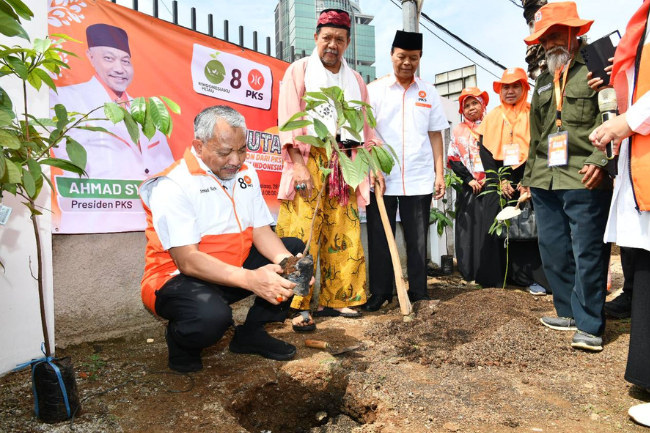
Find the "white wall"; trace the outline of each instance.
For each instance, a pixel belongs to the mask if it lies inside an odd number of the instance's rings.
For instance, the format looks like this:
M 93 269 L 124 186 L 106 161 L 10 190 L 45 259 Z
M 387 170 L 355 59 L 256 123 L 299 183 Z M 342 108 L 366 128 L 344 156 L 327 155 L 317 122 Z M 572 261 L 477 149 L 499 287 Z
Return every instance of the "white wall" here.
M 447 254 L 447 240 L 445 235 L 439 237 L 437 233 L 437 227 L 431 224 L 429 232 L 429 249 L 430 259 L 439 266 L 441 265 L 441 256 Z M 450 128 L 453 129 L 456 125 L 460 123 L 461 119 L 458 109 L 458 102 L 453 101 L 446 98 L 441 98 L 442 105 L 447 119 L 450 123 Z M 446 157 L 449 144 L 448 140 L 445 140 L 444 145 L 444 165 L 446 168 Z M 439 199 L 438 201 L 434 200 L 434 206 L 442 210 L 443 203 Z M 451 232 L 450 241 L 452 244 L 454 239 L 453 230 Z M 444 132 L 442 137 L 445 137 Z
M 12 207 L 13 211 L 6 225 L 0 227 L 0 258 L 6 269 L 4 273 L 0 272 L 0 375 L 9 371 L 17 364 L 42 355 L 40 350 L 43 339 L 39 307 L 37 281 L 31 277 L 30 264 L 36 275 L 37 258 L 34 233 L 27 208 L 13 196 L 6 193 L 2 204 Z M 54 334 L 51 219 L 47 211 L 38 220 L 43 252 L 47 318 L 50 331 L 50 344 L 54 349 Z M 31 21 L 24 21 L 23 26 L 32 38 L 44 38 L 47 33 L 47 0 L 26 0 L 26 4 L 36 15 Z M 45 85 L 40 92 L 28 88 L 28 104 L 30 112 L 39 117 L 48 117 L 49 96 Z M 4 76 L 0 81 L 0 86 L 9 93 L 18 113 L 23 113 L 22 92 L 19 81 Z M 38 201 L 38 205 L 50 209 L 50 188 L 45 184 Z M 0 37 L 0 43 L 7 45 L 20 45 L 27 46 L 28 42 L 18 38 Z

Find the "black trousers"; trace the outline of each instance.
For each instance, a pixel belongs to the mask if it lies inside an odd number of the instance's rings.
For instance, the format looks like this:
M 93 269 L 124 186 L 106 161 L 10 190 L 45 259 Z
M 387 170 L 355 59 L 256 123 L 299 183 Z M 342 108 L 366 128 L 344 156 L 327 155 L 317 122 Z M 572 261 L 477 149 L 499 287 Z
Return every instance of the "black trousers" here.
M 623 288 L 623 292 L 629 296 L 632 296 L 634 284 L 634 275 L 635 253 L 638 249 L 625 247 L 620 247 L 620 256 L 622 269 L 624 280 Z
M 396 229 L 396 217 L 398 205 L 406 244 L 407 258 L 407 267 L 409 286 L 409 297 L 413 302 L 427 296 L 427 276 L 426 272 L 430 206 L 432 199 L 432 194 L 413 196 L 383 196 L 393 235 Z M 369 282 L 369 289 L 371 294 L 384 295 L 393 295 L 394 273 L 390 253 L 375 196 L 371 193 L 371 201 L 367 208 L 367 219 L 369 254 L 368 253 L 370 275 Z
M 170 335 L 179 345 L 192 349 L 201 349 L 215 344 L 233 323 L 231 304 L 252 295 L 253 292 L 240 288 L 217 285 L 187 275 L 179 274 L 168 281 L 156 293 L 155 310 L 158 315 L 169 320 L 168 329 Z M 292 298 L 278 305 L 274 305 L 257 296 L 247 315 L 245 326 L 250 327 L 262 326 L 266 323 L 285 321 Z M 248 257 L 244 263 L 243 268 L 253 270 L 272 263 L 253 246 Z M 298 238 L 281 238 L 285 246 L 294 256 L 304 250 L 304 243 Z
M 574 318 L 578 329 L 589 334 L 601 336 L 605 328 L 604 304 L 605 300 L 608 268 L 611 246 L 603 242 L 612 194 L 610 190 L 547 190 L 531 187 L 532 197 L 537 215 L 539 245 L 544 271 L 553 293 L 553 301 L 558 316 Z
M 633 251 L 630 268 L 633 269 L 634 285 L 632 294 L 631 329 L 628 359 L 625 375 L 626 380 L 642 388 L 650 389 L 650 269 L 650 251 L 642 249 L 627 249 Z

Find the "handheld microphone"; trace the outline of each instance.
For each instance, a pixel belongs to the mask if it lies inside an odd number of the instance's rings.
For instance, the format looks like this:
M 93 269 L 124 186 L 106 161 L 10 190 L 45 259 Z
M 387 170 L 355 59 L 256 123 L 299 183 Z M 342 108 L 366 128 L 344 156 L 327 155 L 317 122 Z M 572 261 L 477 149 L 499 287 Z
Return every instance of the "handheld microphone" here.
M 603 123 L 615 117 L 616 117 L 618 108 L 617 104 L 616 91 L 612 88 L 606 88 L 598 92 L 598 103 L 599 109 L 602 114 Z M 611 160 L 615 157 L 614 152 L 614 147 L 613 142 L 610 141 L 606 147 L 606 155 L 608 160 Z

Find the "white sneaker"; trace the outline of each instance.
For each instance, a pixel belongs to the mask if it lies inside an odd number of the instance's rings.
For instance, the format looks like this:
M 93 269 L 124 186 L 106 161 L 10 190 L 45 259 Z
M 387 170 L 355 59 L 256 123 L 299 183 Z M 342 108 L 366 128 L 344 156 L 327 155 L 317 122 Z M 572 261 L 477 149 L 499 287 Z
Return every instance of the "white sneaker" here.
M 650 403 L 644 403 L 638 405 L 632 406 L 628 411 L 629 416 L 637 423 L 641 425 L 646 427 L 650 427 Z

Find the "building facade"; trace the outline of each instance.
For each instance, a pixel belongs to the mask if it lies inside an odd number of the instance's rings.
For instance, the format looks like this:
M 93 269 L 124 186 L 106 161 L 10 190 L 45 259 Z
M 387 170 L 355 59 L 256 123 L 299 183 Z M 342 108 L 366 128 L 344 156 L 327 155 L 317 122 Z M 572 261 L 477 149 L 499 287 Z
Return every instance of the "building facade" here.
M 351 16 L 351 42 L 345 54 L 345 59 L 351 67 L 361 74 L 366 82 L 372 81 L 377 77 L 374 65 L 375 59 L 375 28 L 370 24 L 374 17 L 370 15 L 363 14 L 360 8 L 359 1 L 349 0 L 279 0 L 275 10 L 275 30 L 276 52 L 279 58 L 288 62 L 292 61 L 292 46 L 295 59 L 310 55 L 315 47 L 314 36 L 318 14 L 323 10 L 331 8 L 346 10 Z

